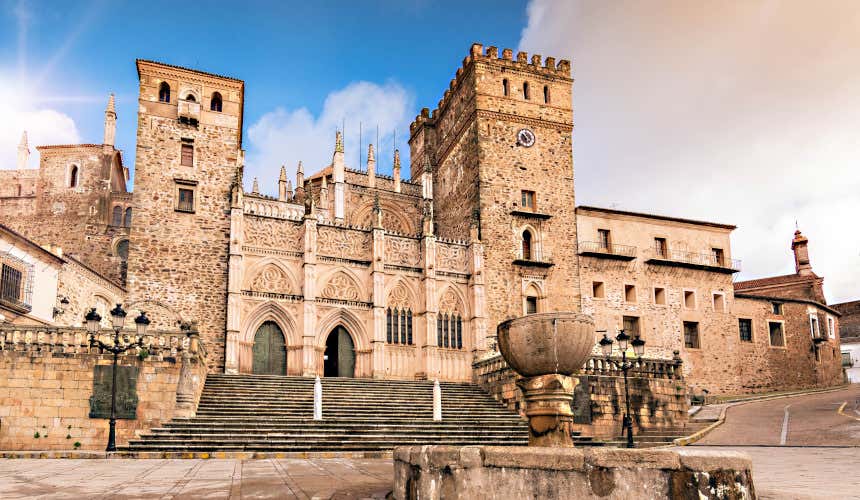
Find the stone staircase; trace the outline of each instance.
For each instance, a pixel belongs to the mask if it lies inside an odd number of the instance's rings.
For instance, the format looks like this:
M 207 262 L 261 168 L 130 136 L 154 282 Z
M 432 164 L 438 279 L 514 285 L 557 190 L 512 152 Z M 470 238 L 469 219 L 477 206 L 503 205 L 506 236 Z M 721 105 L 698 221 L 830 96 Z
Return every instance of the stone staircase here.
M 634 428 L 634 440 L 636 448 L 646 448 L 671 445 L 675 439 L 688 436 L 709 425 L 709 423 L 689 422 L 684 426 L 640 431 Z M 573 439 L 575 446 L 595 446 L 626 447 L 626 436 L 620 436 L 607 440 L 601 440 L 574 435 Z
M 432 381 L 399 381 L 341 378 L 323 378 L 323 421 L 313 421 L 313 379 L 301 377 L 209 374 L 207 378 L 195 418 L 175 419 L 132 441 L 121 450 L 132 452 L 160 451 L 165 452 L 271 452 L 388 451 L 399 445 L 434 444 L 459 445 L 528 445 L 528 428 L 526 422 L 475 385 L 469 384 L 441 383 L 443 420 L 437 423 L 432 420 Z

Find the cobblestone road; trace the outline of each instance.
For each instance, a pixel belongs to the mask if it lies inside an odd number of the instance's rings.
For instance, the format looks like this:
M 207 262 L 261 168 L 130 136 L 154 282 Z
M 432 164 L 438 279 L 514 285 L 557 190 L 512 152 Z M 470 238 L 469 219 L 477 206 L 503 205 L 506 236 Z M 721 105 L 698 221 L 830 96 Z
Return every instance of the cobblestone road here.
M 854 384 L 847 389 L 828 393 L 814 394 L 749 403 L 728 408 L 725 423 L 694 446 L 714 446 L 721 450 L 731 449 L 749 454 L 753 458 L 754 478 L 757 491 L 761 499 L 860 499 L 860 399 L 860 385 Z
M 109 460 L 87 459 L 79 460 L 12 459 L 0 461 L 0 499 L 38 498 L 43 499 L 130 499 L 134 498 L 181 499 L 344 499 L 383 498 L 392 488 L 393 469 L 391 459 L 278 459 L 256 460 Z

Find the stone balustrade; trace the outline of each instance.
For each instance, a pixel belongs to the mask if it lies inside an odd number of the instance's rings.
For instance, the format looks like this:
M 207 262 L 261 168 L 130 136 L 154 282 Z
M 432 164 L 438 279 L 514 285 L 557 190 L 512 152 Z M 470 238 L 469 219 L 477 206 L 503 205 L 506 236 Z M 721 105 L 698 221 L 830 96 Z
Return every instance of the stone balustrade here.
M 630 378 L 683 379 L 680 359 L 667 360 L 663 359 L 635 358 L 627 361 L 634 365 L 627 374 Z M 501 355 L 498 354 L 492 357 L 477 361 L 473 365 L 478 384 L 484 384 L 500 377 L 512 376 L 513 372 Z M 621 377 L 623 374 L 616 364 L 609 361 L 605 357 L 593 356 L 587 360 L 582 369 L 582 375 L 591 375 L 617 377 Z M 612 360 L 621 363 L 621 357 L 613 357 Z
M 0 325 L 0 352 L 45 352 L 75 354 L 101 354 L 99 347 L 89 345 L 89 331 L 80 327 L 56 327 L 21 325 Z M 139 356 L 144 350 L 147 355 L 161 358 L 174 357 L 186 351 L 194 357 L 205 356 L 205 351 L 197 332 L 155 331 L 144 336 L 142 348 L 131 349 L 122 356 L 132 355 Z M 104 343 L 109 345 L 113 343 L 114 331 L 103 329 L 96 337 Z M 119 336 L 123 343 L 135 342 L 137 338 L 132 330 L 123 330 Z

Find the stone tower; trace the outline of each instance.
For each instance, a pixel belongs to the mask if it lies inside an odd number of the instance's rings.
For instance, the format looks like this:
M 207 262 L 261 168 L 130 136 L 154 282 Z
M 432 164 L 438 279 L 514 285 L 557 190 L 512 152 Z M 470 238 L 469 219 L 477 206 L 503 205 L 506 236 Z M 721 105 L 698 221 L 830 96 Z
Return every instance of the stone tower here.
M 486 302 L 489 335 L 493 336 L 498 322 L 534 311 L 580 310 L 572 150 L 572 81 L 569 61 L 520 53 L 515 57 L 510 49 L 503 50 L 500 59 L 497 48 L 474 44 L 435 110 L 423 109 L 410 128 L 412 180 L 418 182 L 428 161 L 432 167 L 436 225 L 440 238 L 469 239 L 470 224 L 476 225 L 485 249 Z
M 155 62 L 137 60 L 140 84 L 135 183 L 135 229 L 131 237 L 128 282 L 130 301 L 156 301 L 170 308 L 185 321 L 196 322 L 207 351 L 209 370 L 223 371 L 225 335 L 231 188 L 241 184 L 244 81 Z
M 808 251 L 808 239 L 798 230 L 795 231 L 791 246 L 792 250 L 794 254 L 796 274 L 803 276 L 812 276 L 813 274 Z

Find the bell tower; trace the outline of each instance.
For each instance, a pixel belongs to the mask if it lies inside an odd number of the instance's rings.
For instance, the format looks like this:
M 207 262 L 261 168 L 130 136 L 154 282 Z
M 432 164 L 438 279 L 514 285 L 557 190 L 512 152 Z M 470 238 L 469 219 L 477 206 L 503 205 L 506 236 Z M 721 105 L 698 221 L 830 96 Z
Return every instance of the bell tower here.
M 184 321 L 194 321 L 206 345 L 209 371 L 224 370 L 231 189 L 233 185 L 241 182 L 242 152 L 242 125 L 244 81 L 151 61 L 137 60 L 140 83 L 134 198 L 135 224 L 131 237 L 127 284 L 131 301 L 157 301 L 174 310 Z
M 430 161 L 433 177 L 435 212 L 439 237 L 468 240 L 470 222 L 475 219 L 484 250 L 488 334 L 493 337 L 497 323 L 530 312 L 577 311 L 581 308 L 577 257 L 572 138 L 573 123 L 571 70 L 569 61 L 518 52 L 515 58 L 512 49 L 503 49 L 500 58 L 498 48 L 474 44 L 434 111 L 424 108 L 409 129 L 413 182 L 422 175 L 419 167 Z

